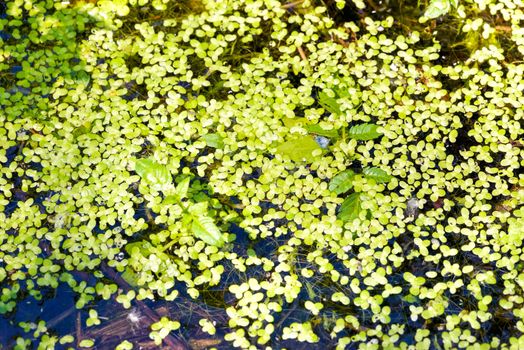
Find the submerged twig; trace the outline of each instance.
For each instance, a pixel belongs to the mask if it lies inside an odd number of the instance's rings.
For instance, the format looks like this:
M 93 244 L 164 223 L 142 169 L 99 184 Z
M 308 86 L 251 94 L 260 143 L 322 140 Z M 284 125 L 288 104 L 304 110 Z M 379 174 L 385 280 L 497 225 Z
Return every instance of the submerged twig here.
M 307 57 L 304 51 L 301 46 L 298 46 L 297 49 L 301 58 L 303 59 L 301 60 L 307 61 Z
M 122 289 L 127 293 L 128 292 L 133 289 L 119 274 L 105 263 L 101 263 L 101 268 L 102 272 L 111 279 Z M 157 323 L 160 319 L 159 315 L 142 301 L 135 299 L 135 303 L 143 314 L 153 323 Z M 189 349 L 187 345 L 181 340 L 170 334 L 168 334 L 163 340 L 171 349 L 176 350 L 185 350 Z
M 83 337 L 82 333 L 81 320 L 81 315 L 80 311 L 77 311 L 76 320 L 76 344 L 78 348 L 79 346 L 79 345 Z
M 284 4 L 281 6 L 283 9 L 287 9 L 292 8 L 298 5 L 299 5 L 305 1 L 303 0 L 298 0 L 296 1 Z
M 76 310 L 74 307 L 70 307 L 70 308 L 61 313 L 46 323 L 47 328 L 52 328 L 54 327 L 70 315 Z

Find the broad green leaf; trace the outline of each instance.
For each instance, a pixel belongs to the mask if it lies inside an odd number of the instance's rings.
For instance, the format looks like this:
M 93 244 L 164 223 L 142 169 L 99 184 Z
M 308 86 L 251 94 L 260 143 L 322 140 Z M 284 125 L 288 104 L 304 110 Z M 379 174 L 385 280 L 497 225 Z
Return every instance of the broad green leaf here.
M 353 187 L 352 181 L 353 181 L 355 175 L 354 171 L 348 169 L 334 176 L 331 180 L 329 184 L 329 190 L 336 193 L 338 195 L 346 192 Z
M 411 294 L 409 294 L 401 298 L 402 300 L 407 302 L 408 303 L 414 303 L 419 301 L 419 299 L 418 297 Z
M 375 124 L 370 124 L 366 123 L 362 124 L 356 125 L 350 128 L 348 136 L 353 139 L 358 140 L 369 140 L 377 138 L 383 135 L 377 131 L 379 126 Z
M 449 0 L 450 5 L 454 7 L 454 8 L 458 8 L 459 4 L 459 0 Z
M 378 183 L 386 183 L 390 181 L 393 177 L 387 173 L 387 172 L 379 168 L 375 167 L 369 167 L 363 169 L 363 173 L 366 177 L 374 180 Z
M 172 181 L 171 175 L 167 167 L 161 164 L 150 158 L 140 159 L 135 162 L 135 172 L 146 182 L 150 185 L 164 186 L 170 184 Z
M 185 227 L 189 227 L 190 223 L 191 224 L 193 217 L 191 214 L 186 213 L 182 218 L 182 226 Z
M 181 200 L 187 197 L 188 192 L 189 188 L 190 181 L 190 177 L 185 177 L 181 182 L 177 184 L 175 191 L 175 195 L 178 196 L 178 199 Z
M 195 236 L 208 244 L 213 246 L 222 247 L 224 243 L 221 232 L 210 217 L 204 216 L 194 216 L 192 222 L 192 231 Z
M 201 216 L 207 214 L 208 203 L 206 202 L 200 202 L 191 205 L 188 210 L 193 216 Z
M 451 7 L 450 0 L 432 0 L 426 10 L 423 16 L 429 19 L 433 19 L 441 16 L 449 12 L 449 11 Z
M 347 221 L 351 221 L 359 217 L 360 212 L 362 211 L 360 193 L 353 193 L 347 197 L 342 204 L 339 210 L 337 217 L 341 220 L 345 222 Z
M 334 97 L 329 97 L 329 95 L 325 92 L 319 92 L 318 96 L 320 105 L 326 110 L 333 114 L 340 115 L 341 113 L 340 107 L 338 103 Z
M 321 127 L 321 126 L 314 124 L 316 125 L 308 125 L 305 127 L 308 132 L 314 134 L 330 138 L 338 138 L 339 135 L 337 130 L 333 129 L 328 130 Z
M 313 137 L 306 135 L 294 140 L 291 140 L 284 143 L 277 147 L 277 153 L 283 156 L 288 156 L 292 160 L 296 162 L 305 161 L 309 163 L 314 161 L 316 157 L 312 153 L 317 150 L 322 150 L 319 144 L 315 141 Z
M 223 139 L 219 134 L 213 133 L 211 134 L 207 134 L 202 136 L 208 147 L 217 148 L 215 149 L 220 149 L 224 148 L 224 144 Z

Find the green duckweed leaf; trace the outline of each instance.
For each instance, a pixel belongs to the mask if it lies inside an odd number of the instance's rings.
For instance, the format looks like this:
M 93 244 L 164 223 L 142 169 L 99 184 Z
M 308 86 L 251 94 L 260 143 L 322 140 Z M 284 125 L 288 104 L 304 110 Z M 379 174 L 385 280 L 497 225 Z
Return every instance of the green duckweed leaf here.
M 390 175 L 385 171 L 379 168 L 375 167 L 369 167 L 363 169 L 363 173 L 365 176 L 367 178 L 375 180 L 378 183 L 386 183 L 390 181 L 393 177 Z
M 296 127 L 294 126 L 306 125 L 309 121 L 307 118 L 303 117 L 295 117 L 293 118 L 286 117 L 282 118 L 283 125 L 289 128 Z
M 202 138 L 206 143 L 208 147 L 210 147 L 218 149 L 223 149 L 224 147 L 224 143 L 223 138 L 219 134 L 213 133 L 211 134 L 207 134 L 202 136 Z
M 135 164 L 135 172 L 146 182 L 150 185 L 159 186 L 164 186 L 170 184 L 172 180 L 171 175 L 167 167 L 149 158 L 137 160 Z
M 341 220 L 345 222 L 347 221 L 351 221 L 359 217 L 359 215 L 362 210 L 361 204 L 362 200 L 359 193 L 353 193 L 346 198 L 342 204 L 339 210 L 337 217 Z
M 338 195 L 346 192 L 353 187 L 353 180 L 355 175 L 354 171 L 350 170 L 345 170 L 332 178 L 329 184 L 329 190 L 336 193 Z
M 139 242 L 128 243 L 125 247 L 126 252 L 131 256 L 135 254 L 140 254 L 146 257 L 147 257 L 151 254 L 151 250 L 152 248 L 151 243 L 150 243 L 146 241 L 137 241 Z
M 379 125 L 365 123 L 363 124 L 356 125 L 350 128 L 348 136 L 353 139 L 358 140 L 369 140 L 377 138 L 383 135 L 377 131 Z
M 326 110 L 333 114 L 337 115 L 341 114 L 340 106 L 336 100 L 336 98 L 331 97 L 326 93 L 321 91 L 318 95 L 320 105 Z
M 322 149 L 314 139 L 313 137 L 309 136 L 303 136 L 297 139 L 288 141 L 284 143 L 277 147 L 276 153 L 284 156 L 288 156 L 292 160 L 296 162 L 305 161 L 309 163 L 314 161 L 317 157 L 313 153 L 314 151 L 319 150 L 321 151 Z
M 418 297 L 411 294 L 409 294 L 403 297 L 402 296 L 402 300 L 408 303 L 414 303 L 419 301 L 419 299 Z
M 210 245 L 221 247 L 225 244 L 221 233 L 219 229 L 215 224 L 212 218 L 205 216 L 194 216 L 192 222 L 192 231 L 195 236 Z
M 75 138 L 79 137 L 79 136 L 90 132 L 91 128 L 91 122 L 87 122 L 82 125 L 74 129 L 72 134 Z

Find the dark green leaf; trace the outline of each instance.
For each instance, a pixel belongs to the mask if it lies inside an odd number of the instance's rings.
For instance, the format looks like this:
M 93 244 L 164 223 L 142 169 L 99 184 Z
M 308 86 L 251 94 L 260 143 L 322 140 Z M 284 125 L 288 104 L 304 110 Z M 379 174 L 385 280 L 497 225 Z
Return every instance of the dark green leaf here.
M 390 181 L 393 177 L 390 175 L 385 171 L 379 168 L 375 167 L 371 167 L 363 169 L 363 173 L 366 177 L 374 180 L 378 183 L 386 183 Z
M 210 217 L 204 216 L 194 216 L 192 222 L 192 231 L 195 236 L 208 244 L 213 246 L 222 247 L 224 243 L 221 232 Z
M 362 211 L 360 193 L 353 193 L 346 198 L 342 204 L 339 210 L 337 217 L 341 220 L 345 222 L 347 221 L 351 221 L 359 217 L 360 212 Z
M 312 136 L 302 136 L 300 138 L 286 142 L 277 147 L 277 153 L 283 156 L 288 156 L 292 160 L 296 162 L 305 161 L 309 163 L 314 161 L 316 157 L 311 153 L 316 150 L 321 150 L 321 148 Z
M 171 175 L 167 167 L 153 160 L 153 159 L 148 158 L 146 159 L 140 159 L 136 161 L 135 166 L 135 172 L 146 182 L 150 185 L 162 186 L 170 184 L 172 180 Z
M 329 184 L 329 190 L 336 193 L 338 195 L 346 192 L 353 187 L 352 181 L 353 181 L 355 173 L 351 170 L 348 169 L 338 174 L 332 178 Z
M 349 137 L 356 140 L 369 140 L 374 139 L 383 135 L 377 131 L 379 125 L 364 123 L 366 124 L 361 124 L 351 127 L 349 131 Z

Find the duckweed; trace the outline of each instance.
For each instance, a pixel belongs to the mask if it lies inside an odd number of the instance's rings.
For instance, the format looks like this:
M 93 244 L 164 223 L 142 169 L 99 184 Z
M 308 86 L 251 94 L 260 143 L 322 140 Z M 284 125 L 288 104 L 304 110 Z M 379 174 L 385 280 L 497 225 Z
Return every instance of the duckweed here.
M 524 14 L 520 1 L 429 1 L 405 7 L 418 14 L 409 26 L 371 1 L 300 1 L 284 3 L 277 0 L 193 1 L 147 0 L 53 1 L 10 0 L 0 7 L 0 299 L 1 321 L 18 330 L 13 339 L 0 338 L 15 348 L 53 348 L 58 343 L 91 349 L 100 339 L 55 333 L 38 315 L 15 317 L 25 299 L 47 300 L 49 291 L 67 287 L 75 293 L 75 308 L 87 310 L 82 324 L 92 329 L 111 323 L 96 306 L 113 298 L 126 310 L 144 302 L 211 304 L 209 295 L 221 295 L 214 306 L 224 311 L 224 320 L 201 316 L 192 324 L 173 312 L 149 323 L 149 336 L 158 347 L 171 335 L 190 335 L 191 328 L 221 341 L 222 348 L 294 348 L 298 342 L 319 343 L 339 349 L 523 348 L 524 338 L 524 208 L 524 122 L 523 95 Z M 126 291 L 101 268 L 107 263 L 132 288 Z M 133 348 L 132 338 L 118 340 L 120 350 Z

